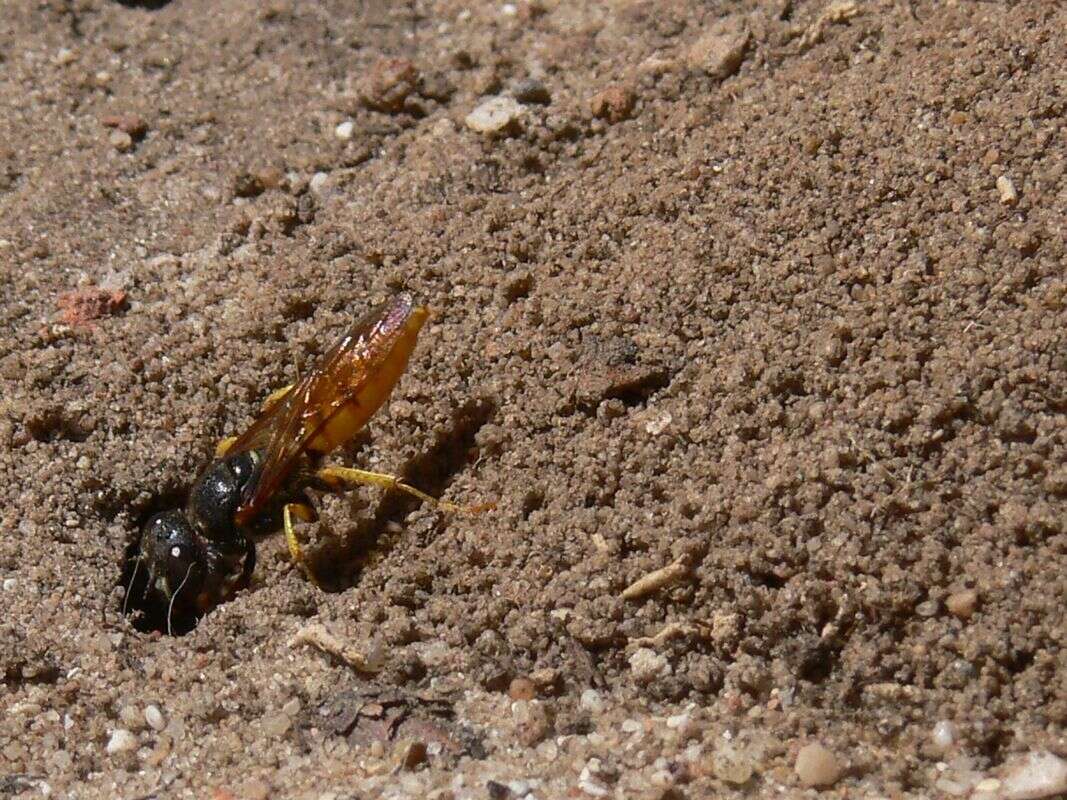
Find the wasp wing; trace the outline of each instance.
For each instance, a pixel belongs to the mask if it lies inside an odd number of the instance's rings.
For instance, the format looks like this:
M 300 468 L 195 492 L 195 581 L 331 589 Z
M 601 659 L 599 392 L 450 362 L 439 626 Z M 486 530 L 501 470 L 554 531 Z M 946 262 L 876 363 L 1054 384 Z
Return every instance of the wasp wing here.
M 352 438 L 388 397 L 403 371 L 414 347 L 417 335 L 428 316 L 427 309 L 415 305 L 410 295 L 401 294 L 374 308 L 355 324 L 325 355 L 320 363 L 268 409 L 234 443 L 226 454 L 257 451 L 257 476 L 246 489 L 237 513 L 238 520 L 244 522 L 255 516 L 288 478 L 301 455 L 308 452 L 327 453 Z

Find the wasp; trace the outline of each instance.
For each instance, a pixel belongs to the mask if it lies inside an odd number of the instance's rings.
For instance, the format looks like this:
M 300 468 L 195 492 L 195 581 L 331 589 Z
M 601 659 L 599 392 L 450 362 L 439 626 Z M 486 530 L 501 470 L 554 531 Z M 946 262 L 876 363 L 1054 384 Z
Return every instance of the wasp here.
M 338 491 L 360 484 L 401 491 L 446 511 L 477 513 L 493 506 L 462 506 L 435 499 L 394 475 L 337 466 L 318 466 L 318 459 L 350 441 L 386 401 L 406 368 L 418 336 L 431 313 L 404 292 L 367 312 L 323 357 L 320 363 L 300 380 L 269 395 L 259 416 L 243 434 L 220 441 L 213 459 L 192 483 L 184 509 L 166 510 L 151 517 L 142 529 L 126 603 L 140 567 L 147 569 L 146 592 L 155 590 L 166 603 L 168 631 L 176 602 L 184 613 L 200 617 L 248 585 L 255 565 L 254 534 L 283 498 L 281 515 L 290 555 L 316 585 L 320 585 L 302 551 L 293 521 L 313 522 L 316 517 L 302 490 L 315 487 Z

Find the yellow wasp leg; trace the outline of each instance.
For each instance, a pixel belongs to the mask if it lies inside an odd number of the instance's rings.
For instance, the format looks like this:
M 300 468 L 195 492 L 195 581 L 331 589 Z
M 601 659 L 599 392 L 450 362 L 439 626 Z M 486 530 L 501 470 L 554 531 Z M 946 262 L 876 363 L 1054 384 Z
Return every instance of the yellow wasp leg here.
M 262 405 L 261 414 L 265 413 L 275 406 L 293 388 L 295 384 L 290 384 L 269 394 Z M 225 438 L 218 443 L 215 450 L 215 459 L 223 458 L 238 438 L 235 436 Z
M 311 582 L 318 588 L 323 588 L 303 553 L 294 529 L 293 520 L 294 516 L 305 522 L 311 522 L 316 518 L 314 510 L 308 505 L 301 503 L 289 503 L 284 506 L 283 511 L 284 530 L 291 557 L 294 563 L 298 565 L 305 573 Z
M 261 409 L 261 413 L 266 413 L 272 408 L 292 390 L 295 384 L 290 384 L 270 393 L 264 401 Z
M 476 514 L 495 508 L 495 504 L 491 503 L 469 506 L 459 505 L 437 499 L 405 483 L 398 477 L 393 475 L 337 466 L 328 466 L 320 469 L 315 473 L 315 477 L 332 487 L 337 488 L 359 484 L 375 486 L 387 490 L 398 490 L 404 492 L 445 511 L 469 514 Z

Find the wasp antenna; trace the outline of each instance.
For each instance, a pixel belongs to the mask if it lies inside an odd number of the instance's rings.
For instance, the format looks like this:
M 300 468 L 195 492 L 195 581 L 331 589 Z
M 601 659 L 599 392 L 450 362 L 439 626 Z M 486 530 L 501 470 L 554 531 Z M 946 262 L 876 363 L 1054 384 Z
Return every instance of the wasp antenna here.
M 167 627 L 168 635 L 173 635 L 172 620 L 172 613 L 175 600 L 187 581 L 191 573 L 193 564 L 190 564 L 183 579 L 174 593 L 172 593 L 168 604 L 167 621 Z
M 127 614 L 128 605 L 142 560 L 141 554 L 128 560 L 134 560 L 134 567 L 124 598 L 122 613 L 124 618 Z

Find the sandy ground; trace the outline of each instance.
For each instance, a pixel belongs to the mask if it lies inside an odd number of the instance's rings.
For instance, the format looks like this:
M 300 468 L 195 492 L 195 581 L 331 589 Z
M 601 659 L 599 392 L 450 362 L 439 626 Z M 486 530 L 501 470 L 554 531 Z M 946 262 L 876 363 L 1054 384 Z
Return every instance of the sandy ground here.
M 306 798 L 434 797 L 985 796 L 1009 795 L 1022 757 L 1066 757 L 1067 337 L 1064 6 L 1054 2 L 577 2 L 459 3 L 48 0 L 6 4 L 0 22 L 0 603 L 0 796 Z M 300 529 L 328 585 L 320 591 L 290 564 L 281 536 L 264 538 L 252 586 L 180 637 L 164 635 L 159 616 L 122 615 L 124 559 L 146 515 L 177 503 L 218 439 L 248 425 L 264 396 L 308 366 L 366 307 L 405 288 L 438 310 L 389 406 L 337 461 L 391 471 L 458 503 L 496 499 L 497 511 L 468 520 L 368 490 L 317 499 L 323 521 Z M 302 640 L 333 636 L 335 654 Z M 663 567 L 663 581 L 626 588 Z

